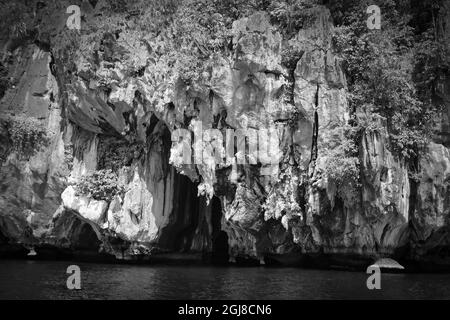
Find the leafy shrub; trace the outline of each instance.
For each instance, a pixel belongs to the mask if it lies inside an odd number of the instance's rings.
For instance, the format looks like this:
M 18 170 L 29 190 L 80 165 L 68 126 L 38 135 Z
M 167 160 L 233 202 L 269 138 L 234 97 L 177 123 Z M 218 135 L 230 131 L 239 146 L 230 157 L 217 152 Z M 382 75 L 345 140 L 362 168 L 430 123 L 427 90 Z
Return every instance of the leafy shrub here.
M 317 1 L 311 0 L 278 0 L 276 1 L 272 1 L 268 7 L 268 12 L 272 20 L 280 26 L 281 31 L 285 34 L 287 38 L 290 38 L 298 32 L 302 28 L 304 24 L 307 20 L 309 15 L 309 10 L 317 4 Z
M 143 151 L 143 145 L 139 143 L 131 143 L 125 140 L 118 140 L 114 138 L 105 138 L 100 140 L 99 149 L 99 159 L 98 164 L 100 169 L 109 169 L 116 173 L 120 169 L 125 166 L 129 166 L 133 160 L 138 158 L 142 155 Z
M 9 136 L 12 142 L 12 150 L 18 152 L 18 154 L 27 157 L 31 156 L 44 147 L 48 145 L 49 139 L 47 131 L 43 124 L 38 120 L 34 118 L 20 115 L 22 116 L 12 116 L 7 119 L 7 125 Z
M 434 121 L 437 117 L 437 108 L 430 101 L 430 96 L 433 90 L 428 81 L 434 82 L 436 69 L 446 69 L 441 66 L 435 66 L 433 61 L 443 61 L 443 56 L 439 59 L 435 59 L 438 54 L 436 39 L 431 40 L 423 35 L 415 35 L 417 31 L 411 25 L 409 8 L 390 0 L 364 1 L 351 3 L 343 0 L 338 2 L 339 14 L 332 10 L 338 17 L 339 25 L 334 36 L 334 46 L 343 59 L 350 92 L 350 106 L 355 111 L 370 110 L 386 119 L 387 127 L 393 148 L 399 156 L 407 159 L 416 157 L 418 153 L 428 140 Z M 382 26 L 381 30 L 369 30 L 366 25 L 365 8 L 371 4 L 376 4 L 381 7 L 383 14 Z
M 213 63 L 212 59 L 215 54 L 222 52 L 227 49 L 227 45 L 231 39 L 231 30 L 227 25 L 228 19 L 224 12 L 219 12 L 219 8 L 218 1 L 202 0 L 190 0 L 184 2 L 179 6 L 174 18 L 172 38 L 176 49 L 176 65 L 181 79 L 186 83 L 195 85 L 200 84 L 206 81 L 210 70 Z
M 292 46 L 289 46 L 283 50 L 281 54 L 282 62 L 281 60 L 282 65 L 286 67 L 289 71 L 294 71 L 296 67 L 298 62 L 302 56 L 304 51 L 298 48 L 296 48 Z
M 327 159 L 325 173 L 329 182 L 332 182 L 336 186 L 337 192 L 341 199 L 347 200 L 346 203 L 354 203 L 353 199 L 357 198 L 359 183 L 359 159 L 356 157 L 352 157 L 342 154 L 342 150 L 333 150 L 333 154 Z
M 347 203 L 354 203 L 357 196 L 360 182 L 360 164 L 358 156 L 358 150 L 356 142 L 358 132 L 353 127 L 345 126 L 342 138 L 337 145 L 332 148 L 327 155 L 322 174 L 324 174 L 328 181 L 336 186 L 339 198 L 346 200 Z
M 118 177 L 112 170 L 106 169 L 108 170 L 99 170 L 95 172 L 91 175 L 83 176 L 80 180 L 75 186 L 78 195 L 84 195 L 99 200 L 111 201 L 114 196 L 123 192 L 125 188 L 118 182 Z
M 274 219 L 279 219 L 284 215 L 293 216 L 297 216 L 301 214 L 301 209 L 298 203 L 298 195 L 299 179 L 298 175 L 294 173 L 294 169 L 292 167 L 288 167 L 285 171 L 280 174 L 279 180 L 272 189 L 263 205 L 263 208 L 265 212 L 265 220 Z

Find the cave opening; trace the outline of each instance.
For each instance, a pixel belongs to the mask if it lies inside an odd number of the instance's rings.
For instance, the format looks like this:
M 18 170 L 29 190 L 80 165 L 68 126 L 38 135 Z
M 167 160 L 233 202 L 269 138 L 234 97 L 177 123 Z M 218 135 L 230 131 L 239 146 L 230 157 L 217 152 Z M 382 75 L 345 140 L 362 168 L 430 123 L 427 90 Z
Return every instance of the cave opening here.
M 175 200 L 174 206 L 176 222 L 172 225 L 172 229 L 170 233 L 166 233 L 167 236 L 174 241 L 173 245 L 169 245 L 169 247 L 173 247 L 176 251 L 185 252 L 190 251 L 195 231 L 198 225 L 199 215 L 202 205 L 202 201 L 205 202 L 205 198 L 197 196 L 197 183 L 193 182 L 186 176 L 177 172 L 173 168 L 175 175 L 175 192 L 174 196 Z M 170 235 L 172 233 L 177 234 L 173 239 Z
M 203 258 L 207 257 L 217 263 L 228 263 L 228 236 L 222 229 L 222 207 L 220 199 L 214 195 L 209 204 L 206 197 L 199 194 L 198 189 L 200 181 L 191 180 L 189 176 L 179 172 L 169 163 L 170 150 L 172 143 L 170 131 L 164 123 L 156 121 L 148 129 L 147 134 L 150 141 L 155 141 L 154 135 L 158 133 L 162 149 L 161 161 L 162 171 L 165 175 L 163 195 L 172 192 L 170 197 L 164 197 L 162 205 L 162 214 L 169 222 L 162 228 L 158 242 L 158 247 L 162 252 L 173 253 L 202 253 Z
M 101 242 L 98 238 L 97 235 L 91 226 L 87 223 L 78 220 L 74 224 L 72 231 L 73 232 L 71 238 L 72 248 L 80 253 L 84 253 L 93 252 L 97 253 L 99 249 Z
M 226 232 L 222 230 L 222 218 L 223 214 L 222 210 L 222 206 L 219 197 L 213 196 L 211 207 L 212 241 L 212 262 L 216 264 L 224 264 L 228 263 L 229 257 L 229 253 L 228 236 Z

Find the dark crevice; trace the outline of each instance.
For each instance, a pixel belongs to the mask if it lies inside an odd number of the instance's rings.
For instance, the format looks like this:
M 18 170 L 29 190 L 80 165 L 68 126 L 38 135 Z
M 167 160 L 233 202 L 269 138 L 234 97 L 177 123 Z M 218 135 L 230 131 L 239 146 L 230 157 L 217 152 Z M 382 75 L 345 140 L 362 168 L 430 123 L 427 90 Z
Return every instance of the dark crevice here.
M 222 217 L 223 213 L 222 210 L 222 206 L 218 197 L 214 196 L 212 200 L 211 209 L 212 236 L 212 263 L 217 264 L 224 264 L 228 263 L 229 255 L 228 236 L 226 232 L 222 230 Z
M 319 106 L 319 91 L 320 87 L 318 84 L 317 87 L 315 98 L 314 120 L 313 126 L 313 130 L 311 156 L 311 163 L 313 166 L 313 170 L 311 174 L 311 176 L 313 176 L 315 167 L 315 161 L 317 160 L 318 152 L 318 147 L 317 143 L 318 137 L 318 130 L 319 126 L 318 113 L 317 111 Z
M 302 58 L 304 54 L 304 51 L 301 51 L 292 63 L 285 64 L 285 65 L 288 69 L 289 73 L 288 74 L 288 82 L 289 84 L 287 89 L 289 92 L 288 91 L 289 98 L 288 102 L 292 105 L 295 105 L 294 95 L 295 85 L 295 71 L 298 63 Z
M 174 192 L 172 213 L 170 214 L 173 219 L 170 224 L 161 231 L 161 237 L 159 242 L 162 248 L 169 251 L 184 252 L 189 251 L 191 246 L 192 240 L 199 222 L 200 209 L 202 208 L 201 201 L 206 202 L 206 200 L 202 197 L 197 197 L 197 183 L 192 182 L 189 178 L 176 172 L 173 168 L 174 178 Z
M 417 201 L 418 187 L 419 183 L 416 178 L 410 175 L 409 177 L 410 191 L 410 195 L 408 200 L 409 202 L 409 211 L 408 213 L 409 221 L 408 221 L 411 232 L 411 236 L 410 242 L 413 242 L 419 240 L 417 237 L 418 234 L 415 227 L 415 217 L 416 205 Z M 417 157 L 410 162 L 409 171 L 414 173 L 419 172 L 419 161 Z
M 1 229 L 0 230 L 0 244 L 3 244 L 8 243 L 9 240 L 8 237 L 6 237 L 3 233 Z
M 84 223 L 80 221 L 80 225 L 75 229 L 71 240 L 73 249 L 77 251 L 91 251 L 97 253 L 99 249 L 101 242 L 98 238 L 95 232 L 92 228 L 88 223 Z

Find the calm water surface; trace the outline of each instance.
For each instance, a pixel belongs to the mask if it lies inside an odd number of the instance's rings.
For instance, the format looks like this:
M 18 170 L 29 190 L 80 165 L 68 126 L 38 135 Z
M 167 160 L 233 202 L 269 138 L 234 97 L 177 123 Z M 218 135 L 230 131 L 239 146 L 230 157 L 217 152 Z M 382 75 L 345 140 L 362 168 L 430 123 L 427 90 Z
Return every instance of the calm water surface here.
M 0 260 L 0 299 L 450 299 L 450 274 L 382 274 L 381 290 L 368 290 L 366 286 L 366 273 L 338 271 L 308 270 L 293 268 L 256 268 L 184 266 L 150 266 L 122 265 L 45 261 L 28 261 Z M 81 282 L 82 290 L 74 291 L 66 289 L 66 268 L 72 264 L 77 264 L 81 269 Z

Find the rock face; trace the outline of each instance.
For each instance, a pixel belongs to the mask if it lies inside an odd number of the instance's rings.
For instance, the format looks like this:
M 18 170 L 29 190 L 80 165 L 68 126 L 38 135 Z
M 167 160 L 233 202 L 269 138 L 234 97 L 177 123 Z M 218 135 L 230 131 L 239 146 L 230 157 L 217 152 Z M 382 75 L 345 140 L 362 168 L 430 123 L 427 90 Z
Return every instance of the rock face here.
M 146 35 L 123 14 L 108 11 L 106 3 L 99 1 L 95 7 L 83 1 L 83 27 L 80 33 L 67 27 L 64 1 L 43 6 L 33 15 L 45 22 L 35 43 L 21 39 L 7 39 L 8 43 L 21 42 L 17 47 L 5 46 L 9 72 L 15 84 L 8 89 L 0 104 L 2 119 L 0 127 L 0 255 L 22 254 L 32 247 L 41 255 L 54 252 L 134 260 L 155 258 L 172 253 L 192 254 L 217 261 L 275 262 L 299 264 L 317 258 L 321 263 L 349 265 L 382 257 L 394 257 L 401 262 L 418 261 L 449 265 L 450 155 L 448 143 L 441 139 L 431 143 L 419 161 L 420 174 L 412 180 L 410 167 L 391 152 L 387 131 L 382 121 L 378 130 L 364 133 L 358 146 L 359 181 L 345 189 L 337 185 L 324 173 L 343 137 L 343 130 L 349 120 L 348 91 L 340 60 L 333 51 L 331 14 L 325 6 L 317 5 L 309 11 L 309 18 L 297 34 L 287 42 L 265 12 L 258 11 L 232 22 L 229 28 L 231 42 L 226 53 L 211 53 L 203 82 L 194 84 L 183 81 L 181 71 L 157 54 L 166 40 L 155 35 Z M 193 130 L 199 125 L 205 130 L 214 128 L 225 144 L 227 131 L 274 129 L 278 150 L 269 150 L 268 157 L 273 162 L 251 161 L 250 154 L 244 155 L 248 163 L 240 163 L 237 158 L 215 165 L 211 152 L 202 150 L 199 163 L 182 163 L 179 156 L 184 144 L 172 136 L 177 129 Z M 12 119 L 19 116 L 36 120 L 46 133 L 46 142 L 28 155 L 21 154 L 11 136 Z M 120 190 L 100 198 L 79 191 L 79 182 L 97 172 L 111 171 L 115 175 L 114 186 L 121 186 Z M 286 47 L 294 47 L 299 54 L 290 69 L 283 61 Z M 77 36 L 79 47 L 63 46 L 62 40 L 69 42 Z M 272 144 L 258 137 L 259 147 Z M 217 149 L 224 152 L 222 143 Z

